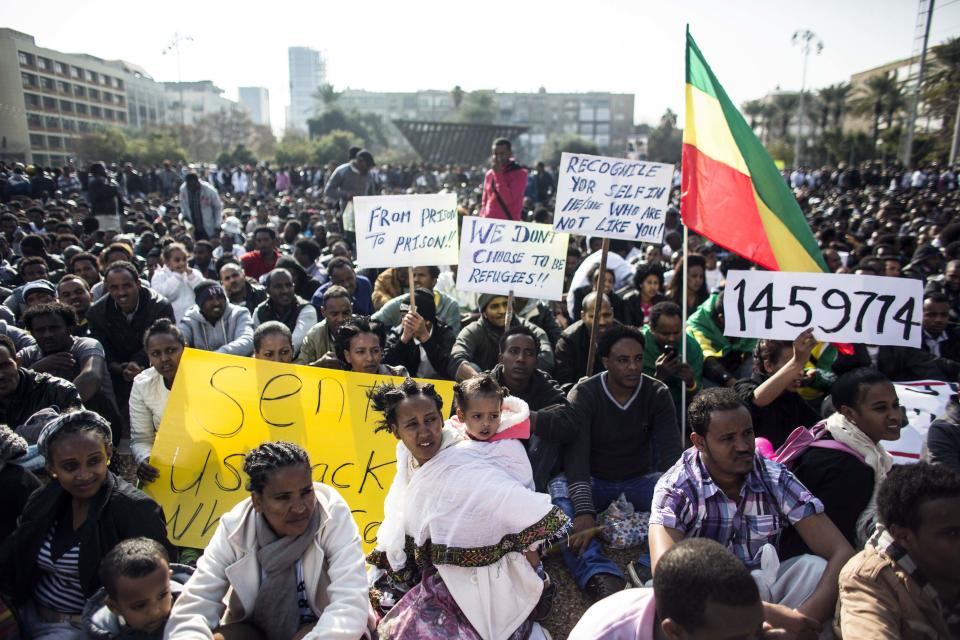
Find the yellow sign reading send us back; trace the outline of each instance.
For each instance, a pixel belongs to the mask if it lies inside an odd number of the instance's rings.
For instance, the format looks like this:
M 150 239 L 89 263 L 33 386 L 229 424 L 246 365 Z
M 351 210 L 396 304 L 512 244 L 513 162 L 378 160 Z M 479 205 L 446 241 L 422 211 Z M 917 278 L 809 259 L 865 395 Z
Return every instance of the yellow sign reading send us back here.
M 151 455 L 151 462 L 161 473 L 145 490 L 164 508 L 170 540 L 177 546 L 204 548 L 216 528 L 220 516 L 249 495 L 242 467 L 245 453 L 266 441 L 291 441 L 304 447 L 310 455 L 314 479 L 336 488 L 351 507 L 366 549 L 372 549 L 383 514 L 383 501 L 395 473 L 396 439 L 387 432 L 373 433 L 380 415 L 371 408 L 366 392 L 388 380 L 401 381 L 397 378 L 278 363 L 188 349 L 183 355 Z M 452 399 L 452 382 L 434 381 L 447 409 Z

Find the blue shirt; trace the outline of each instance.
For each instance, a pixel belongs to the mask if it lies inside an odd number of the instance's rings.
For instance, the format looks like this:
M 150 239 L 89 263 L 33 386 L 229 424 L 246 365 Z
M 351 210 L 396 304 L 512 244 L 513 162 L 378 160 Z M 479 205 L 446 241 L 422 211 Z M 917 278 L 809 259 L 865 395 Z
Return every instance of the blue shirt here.
M 372 293 L 373 287 L 369 279 L 364 276 L 358 274 L 356 277 L 356 288 L 352 298 L 353 314 L 368 316 L 373 314 L 372 297 Z M 334 283 L 328 281 L 316 290 L 310 301 L 315 308 L 320 316 L 324 293 Z

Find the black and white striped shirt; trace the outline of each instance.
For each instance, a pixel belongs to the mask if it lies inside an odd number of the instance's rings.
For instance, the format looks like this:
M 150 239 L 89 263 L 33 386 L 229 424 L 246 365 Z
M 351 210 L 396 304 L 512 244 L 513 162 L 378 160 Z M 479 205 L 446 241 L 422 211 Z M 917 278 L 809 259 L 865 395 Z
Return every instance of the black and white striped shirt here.
M 55 560 L 52 551 L 54 535 L 58 525 L 54 524 L 47 533 L 37 558 L 37 564 L 40 571 L 40 577 L 35 590 L 36 601 L 42 606 L 62 613 L 73 614 L 80 614 L 83 610 L 86 602 L 80 582 L 79 569 L 80 543 L 76 543 Z

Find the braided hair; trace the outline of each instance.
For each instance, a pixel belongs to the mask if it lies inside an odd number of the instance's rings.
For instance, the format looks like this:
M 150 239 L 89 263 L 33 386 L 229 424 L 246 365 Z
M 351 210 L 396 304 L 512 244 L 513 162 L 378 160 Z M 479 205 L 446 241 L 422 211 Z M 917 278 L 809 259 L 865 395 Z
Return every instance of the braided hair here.
M 109 454 L 112 444 L 112 430 L 110 424 L 98 413 L 84 409 L 71 410 L 54 418 L 44 427 L 39 436 L 37 443 L 39 452 L 49 462 L 54 443 L 66 435 L 85 432 L 95 433 L 102 441 L 105 449 Z
M 309 469 L 311 467 L 309 457 L 305 449 L 294 443 L 281 441 L 279 442 L 266 442 L 251 451 L 244 457 L 243 470 L 249 477 L 246 487 L 248 491 L 262 493 L 272 473 L 283 467 L 303 465 Z
M 375 411 L 383 413 L 383 419 L 378 421 L 374 432 L 391 431 L 391 426 L 396 424 L 396 409 L 403 400 L 413 397 L 422 396 L 435 402 L 437 410 L 442 413 L 443 400 L 432 383 L 419 383 L 409 377 L 399 385 L 388 383 L 380 385 L 369 391 L 367 395 Z
M 467 409 L 469 399 L 478 395 L 487 395 L 497 397 L 501 402 L 508 393 L 506 389 L 497 383 L 495 379 L 488 373 L 484 373 L 455 384 L 453 390 L 456 407 L 463 411 Z

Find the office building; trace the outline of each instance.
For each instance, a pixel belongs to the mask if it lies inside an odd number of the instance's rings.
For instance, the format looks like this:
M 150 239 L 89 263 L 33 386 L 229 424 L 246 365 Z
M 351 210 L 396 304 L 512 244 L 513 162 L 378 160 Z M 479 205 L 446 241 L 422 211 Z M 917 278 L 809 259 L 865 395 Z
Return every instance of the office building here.
M 319 51 L 305 47 L 289 47 L 288 52 L 290 100 L 287 123 L 287 128 L 307 132 L 307 120 L 315 115 L 317 104 L 316 94 L 318 90 L 325 81 L 325 63 Z
M 239 87 L 239 101 L 241 106 L 247 110 L 254 124 L 270 126 L 269 98 L 269 93 L 267 89 L 263 87 Z

